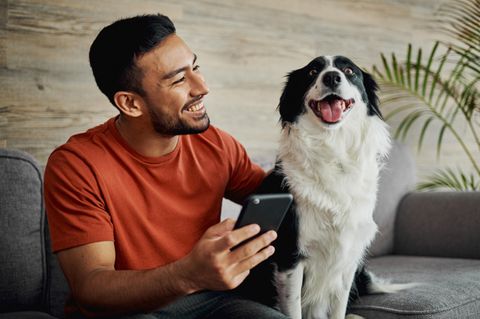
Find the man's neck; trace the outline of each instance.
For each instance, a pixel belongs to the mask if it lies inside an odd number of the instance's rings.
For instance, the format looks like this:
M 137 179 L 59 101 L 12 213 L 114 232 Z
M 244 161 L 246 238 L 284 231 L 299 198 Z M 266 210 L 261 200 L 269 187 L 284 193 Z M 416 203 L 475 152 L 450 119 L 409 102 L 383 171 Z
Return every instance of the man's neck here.
M 146 128 L 146 125 L 138 125 L 133 121 L 127 120 L 120 115 L 115 122 L 116 127 L 122 137 L 131 148 L 143 156 L 150 157 L 159 157 L 171 153 L 175 148 L 178 142 L 178 136 L 164 136 L 160 135 L 153 130 Z

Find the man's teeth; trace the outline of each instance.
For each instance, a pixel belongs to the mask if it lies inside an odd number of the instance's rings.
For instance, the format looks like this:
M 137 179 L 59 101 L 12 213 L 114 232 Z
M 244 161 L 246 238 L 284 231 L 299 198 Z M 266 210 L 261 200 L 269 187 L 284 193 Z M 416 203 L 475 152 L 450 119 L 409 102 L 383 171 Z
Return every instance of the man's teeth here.
M 199 103 L 199 104 L 194 105 L 188 108 L 187 111 L 192 112 L 198 111 L 199 110 L 203 108 L 203 103 Z

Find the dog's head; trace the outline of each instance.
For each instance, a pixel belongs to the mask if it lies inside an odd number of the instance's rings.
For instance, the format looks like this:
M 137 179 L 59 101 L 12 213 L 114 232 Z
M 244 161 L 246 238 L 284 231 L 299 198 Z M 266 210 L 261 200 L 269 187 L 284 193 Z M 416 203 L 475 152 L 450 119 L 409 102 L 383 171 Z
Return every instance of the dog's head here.
M 369 74 L 363 71 L 350 60 L 342 56 L 322 56 L 316 58 L 304 67 L 288 74 L 288 79 L 279 103 L 280 119 L 283 127 L 297 122 L 301 116 L 305 116 L 325 129 L 336 129 L 342 126 L 346 121 L 350 121 L 351 114 L 355 113 L 363 117 L 374 116 L 382 117 L 378 105 L 378 98 L 376 92 L 378 88 L 377 84 Z

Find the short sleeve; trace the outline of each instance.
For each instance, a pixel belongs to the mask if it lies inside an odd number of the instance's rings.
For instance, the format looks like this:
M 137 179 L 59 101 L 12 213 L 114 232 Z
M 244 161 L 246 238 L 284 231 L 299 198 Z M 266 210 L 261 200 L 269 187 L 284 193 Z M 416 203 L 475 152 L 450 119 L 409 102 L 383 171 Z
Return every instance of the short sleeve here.
M 258 165 L 251 161 L 244 147 L 236 140 L 228 134 L 223 132 L 224 134 L 224 141 L 227 148 L 227 156 L 229 161 L 231 174 L 230 177 L 225 194 L 225 197 L 239 204 L 240 204 L 244 201 L 246 197 L 253 193 L 260 185 L 266 175 L 265 171 Z
M 97 175 L 94 170 L 82 157 L 65 149 L 57 149 L 49 158 L 45 171 L 44 188 L 46 209 L 54 252 L 99 241 L 114 241 L 112 220 L 106 209 Z

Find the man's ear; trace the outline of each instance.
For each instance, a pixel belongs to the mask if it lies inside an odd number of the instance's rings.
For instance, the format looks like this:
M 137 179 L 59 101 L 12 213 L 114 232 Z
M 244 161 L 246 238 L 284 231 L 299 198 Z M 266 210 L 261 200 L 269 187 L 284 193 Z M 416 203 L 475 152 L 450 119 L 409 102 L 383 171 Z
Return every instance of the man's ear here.
M 141 96 L 136 93 L 128 91 L 117 91 L 114 96 L 114 100 L 116 105 L 121 112 L 131 117 L 140 117 L 143 113 L 143 108 L 142 106 L 144 102 Z

